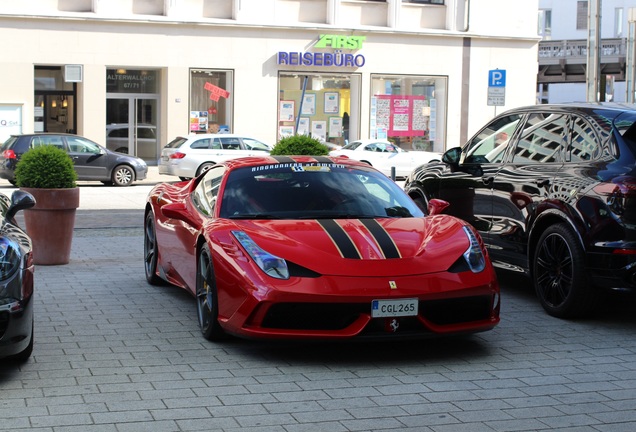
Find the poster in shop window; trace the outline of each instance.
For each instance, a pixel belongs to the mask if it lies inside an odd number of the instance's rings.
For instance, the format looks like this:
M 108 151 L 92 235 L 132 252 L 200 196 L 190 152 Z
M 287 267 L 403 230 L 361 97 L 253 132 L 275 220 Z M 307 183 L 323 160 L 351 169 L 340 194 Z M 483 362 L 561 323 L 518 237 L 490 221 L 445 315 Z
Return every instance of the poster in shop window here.
M 292 126 L 279 126 L 279 138 L 289 137 L 294 135 L 294 127 Z
M 338 138 L 342 136 L 342 132 L 343 126 L 341 117 L 330 117 L 329 120 L 329 125 L 328 136 L 331 138 Z
M 312 93 L 308 93 L 310 94 L 305 94 L 302 102 L 302 106 L 301 115 L 309 115 L 311 116 L 316 114 L 316 94 Z
M 324 114 L 339 114 L 339 92 L 324 92 Z
M 327 138 L 326 135 L 327 132 L 326 129 L 327 128 L 326 121 L 313 121 L 312 124 L 312 136 L 317 139 L 321 139 L 325 142 Z
M 385 95 L 377 95 L 375 110 L 375 132 L 382 130 L 386 130 L 388 136 L 423 136 L 426 123 L 422 109 L 425 103 L 425 96 Z
M 308 117 L 301 117 L 299 118 L 298 127 L 298 131 L 297 131 L 299 135 L 309 135 L 309 126 L 310 122 Z
M 292 100 L 280 100 L 279 103 L 279 121 L 294 121 L 294 108 L 295 102 Z

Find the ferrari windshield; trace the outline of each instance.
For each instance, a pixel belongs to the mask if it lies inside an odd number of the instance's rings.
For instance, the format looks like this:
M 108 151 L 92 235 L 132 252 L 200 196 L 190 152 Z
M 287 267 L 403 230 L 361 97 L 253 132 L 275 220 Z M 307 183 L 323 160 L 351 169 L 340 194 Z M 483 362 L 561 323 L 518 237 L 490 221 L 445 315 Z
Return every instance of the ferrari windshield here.
M 372 169 L 358 168 L 338 164 L 310 163 L 283 163 L 236 169 L 229 174 L 223 194 L 219 217 L 242 219 L 288 219 L 420 217 L 424 215 L 406 193 L 388 177 Z

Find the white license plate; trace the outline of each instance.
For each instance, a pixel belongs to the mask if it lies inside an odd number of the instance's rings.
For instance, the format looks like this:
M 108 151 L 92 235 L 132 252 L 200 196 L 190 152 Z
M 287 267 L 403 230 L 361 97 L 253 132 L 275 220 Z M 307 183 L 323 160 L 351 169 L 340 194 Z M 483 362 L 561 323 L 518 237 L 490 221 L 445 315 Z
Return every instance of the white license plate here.
M 394 300 L 372 300 L 371 314 L 373 318 L 384 317 L 417 316 L 418 312 L 418 299 L 398 299 Z

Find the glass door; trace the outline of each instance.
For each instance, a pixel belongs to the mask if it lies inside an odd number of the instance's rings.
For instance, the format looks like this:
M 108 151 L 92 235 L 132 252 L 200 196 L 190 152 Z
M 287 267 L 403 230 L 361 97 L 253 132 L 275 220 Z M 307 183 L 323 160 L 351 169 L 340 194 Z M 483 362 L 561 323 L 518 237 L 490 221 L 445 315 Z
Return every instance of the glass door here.
M 106 145 L 108 149 L 137 156 L 145 160 L 149 165 L 157 165 L 159 151 L 157 138 L 158 108 L 158 98 L 138 95 L 121 95 L 107 97 L 107 134 Z

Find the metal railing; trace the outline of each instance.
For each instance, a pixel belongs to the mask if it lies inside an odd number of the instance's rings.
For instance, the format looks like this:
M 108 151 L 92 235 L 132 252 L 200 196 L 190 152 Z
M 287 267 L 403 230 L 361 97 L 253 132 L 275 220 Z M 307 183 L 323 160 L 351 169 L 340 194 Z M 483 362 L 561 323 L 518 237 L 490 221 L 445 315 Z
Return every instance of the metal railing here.
M 547 41 L 540 41 L 538 55 L 540 64 L 542 60 L 570 60 L 574 61 L 581 60 L 585 61 L 587 54 L 587 40 L 569 40 Z M 626 45 L 627 41 L 623 38 L 617 39 L 602 39 L 600 51 L 601 59 L 601 64 L 603 61 L 603 57 L 620 57 L 626 55 Z

